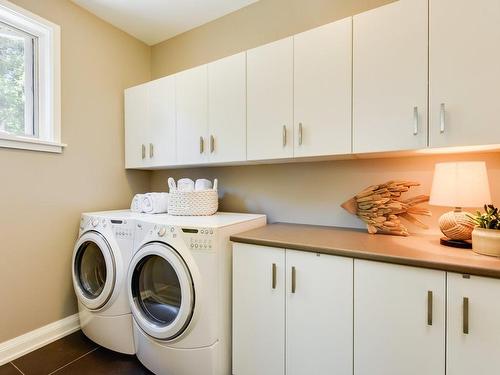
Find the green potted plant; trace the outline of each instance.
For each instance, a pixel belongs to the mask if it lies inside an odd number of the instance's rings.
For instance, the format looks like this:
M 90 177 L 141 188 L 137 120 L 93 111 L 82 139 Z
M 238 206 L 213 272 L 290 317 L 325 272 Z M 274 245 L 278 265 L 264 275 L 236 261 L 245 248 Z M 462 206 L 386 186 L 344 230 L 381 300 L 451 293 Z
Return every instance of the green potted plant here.
M 470 216 L 471 219 L 476 225 L 472 233 L 472 239 L 473 251 L 481 254 L 500 257 L 500 210 L 492 205 L 485 205 L 484 207 L 485 213 L 478 212 L 475 216 Z

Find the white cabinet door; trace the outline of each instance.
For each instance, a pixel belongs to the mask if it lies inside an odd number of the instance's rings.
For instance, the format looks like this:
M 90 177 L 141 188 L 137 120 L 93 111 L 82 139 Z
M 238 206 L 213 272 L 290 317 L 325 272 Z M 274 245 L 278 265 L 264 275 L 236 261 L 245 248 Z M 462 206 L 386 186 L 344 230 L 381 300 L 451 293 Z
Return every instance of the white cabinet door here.
M 282 158 L 288 158 L 293 156 L 293 38 L 291 37 L 247 51 L 247 156 L 249 160 L 260 160 Z
M 347 154 L 351 152 L 351 130 L 352 38 L 352 18 L 347 18 L 294 36 L 294 128 L 295 132 L 294 141 L 294 156 L 313 156 L 333 154 Z
M 211 162 L 230 162 L 246 160 L 246 53 L 244 52 L 208 64 L 208 92 L 209 158 Z
M 500 123 L 498 112 L 500 93 L 500 51 L 498 47 L 500 39 L 500 0 L 480 0 L 476 1 L 460 0 L 430 0 L 430 57 L 429 61 L 430 73 L 430 109 L 429 113 L 430 125 L 430 147 L 493 144 L 500 144 Z
M 353 345 L 353 259 L 300 251 L 286 250 L 286 261 L 287 267 L 286 284 L 286 375 L 323 374 L 352 375 Z
M 359 260 L 354 260 L 354 375 L 445 375 L 445 272 Z
M 148 141 L 147 158 L 149 166 L 165 166 L 175 164 L 176 159 L 175 108 L 175 77 L 169 76 L 149 83 L 149 109 L 150 125 L 147 133 Z
M 416 149 L 427 147 L 427 142 L 428 24 L 428 0 L 401 0 L 353 17 L 353 149 L 355 153 Z
M 285 301 L 284 297 L 285 285 L 285 250 L 245 244 L 234 244 L 233 251 L 233 375 L 285 375 Z
M 193 164 L 206 162 L 207 156 L 208 108 L 207 91 L 207 64 L 178 73 L 175 77 L 176 100 L 177 164 Z
M 149 84 L 144 84 L 124 90 L 124 112 L 125 134 L 125 164 L 126 168 L 139 168 L 147 166 L 147 134 L 149 126 Z
M 500 280 L 473 276 L 464 276 L 460 274 L 448 273 L 447 285 L 448 289 L 447 300 L 447 375 L 464 375 L 477 374 L 483 375 L 498 374 L 500 370 L 500 358 L 499 354 L 500 342 Z

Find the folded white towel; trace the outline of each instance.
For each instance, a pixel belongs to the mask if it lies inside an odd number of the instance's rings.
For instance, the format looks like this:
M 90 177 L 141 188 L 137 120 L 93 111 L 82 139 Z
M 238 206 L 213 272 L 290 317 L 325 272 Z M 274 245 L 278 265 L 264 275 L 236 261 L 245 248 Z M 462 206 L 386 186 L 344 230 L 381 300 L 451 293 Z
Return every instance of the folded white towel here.
M 142 212 L 142 202 L 144 195 L 145 194 L 136 194 L 133 198 L 131 204 L 131 208 L 130 206 L 131 211 L 137 213 Z
M 141 209 L 142 212 L 151 214 L 160 213 L 166 213 L 168 210 L 169 193 L 148 193 L 144 195 L 142 200 Z

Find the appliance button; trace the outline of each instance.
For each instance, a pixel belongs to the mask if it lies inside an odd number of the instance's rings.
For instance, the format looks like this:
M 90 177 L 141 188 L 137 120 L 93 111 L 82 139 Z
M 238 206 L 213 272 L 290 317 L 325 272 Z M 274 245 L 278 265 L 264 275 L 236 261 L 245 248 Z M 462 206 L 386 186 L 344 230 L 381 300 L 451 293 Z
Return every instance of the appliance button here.
M 171 227 L 170 230 L 172 232 L 174 232 L 174 227 Z
M 195 244 L 195 248 L 198 248 L 198 244 Z
M 192 242 L 191 244 L 191 248 L 194 248 L 194 244 Z
M 213 230 L 211 228 L 210 233 L 211 234 L 213 234 Z
M 99 223 L 98 219 L 93 219 L 92 221 L 92 225 L 93 227 L 97 227 L 99 224 Z
M 165 236 L 166 232 L 166 228 L 165 227 L 161 227 L 158 231 L 158 235 L 161 237 Z

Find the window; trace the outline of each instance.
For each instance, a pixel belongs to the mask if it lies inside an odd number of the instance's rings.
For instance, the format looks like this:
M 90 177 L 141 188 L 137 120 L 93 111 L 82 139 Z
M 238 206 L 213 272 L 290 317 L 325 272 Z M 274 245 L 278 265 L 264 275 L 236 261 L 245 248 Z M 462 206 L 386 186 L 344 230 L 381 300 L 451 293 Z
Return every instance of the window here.
M 16 148 L 52 152 L 61 152 L 65 145 L 61 144 L 60 133 L 60 32 L 58 26 L 19 7 L 5 0 L 0 0 L 0 147 Z

